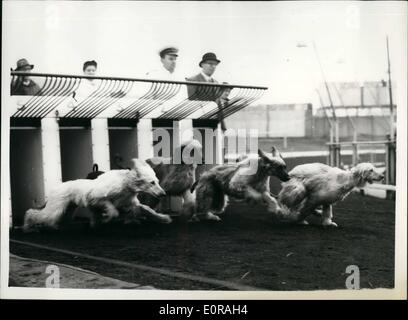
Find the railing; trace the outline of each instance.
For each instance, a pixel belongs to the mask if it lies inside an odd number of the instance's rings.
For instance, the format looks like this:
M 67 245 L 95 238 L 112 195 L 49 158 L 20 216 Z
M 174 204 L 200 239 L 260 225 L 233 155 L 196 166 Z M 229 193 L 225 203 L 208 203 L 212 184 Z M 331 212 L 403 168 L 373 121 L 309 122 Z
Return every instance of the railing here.
M 44 118 L 69 101 L 70 106 L 64 114 L 59 113 L 59 117 L 70 118 L 92 118 L 99 117 L 106 110 L 115 105 L 120 105 L 110 113 L 109 117 L 120 119 L 132 119 L 149 118 L 160 106 L 165 105 L 166 109 L 153 116 L 157 118 L 180 120 L 188 117 L 202 119 L 217 119 L 218 114 L 222 112 L 223 117 L 227 117 L 252 103 L 261 97 L 267 87 L 181 81 L 116 77 L 107 77 L 63 74 L 37 73 L 11 71 L 12 83 L 19 81 L 20 77 L 29 77 L 41 84 L 39 91 L 29 99 L 12 114 L 12 118 Z M 221 108 L 217 101 L 225 89 L 231 89 L 230 99 Z M 79 94 L 83 86 L 88 86 L 93 83 L 93 88 L 84 96 Z M 187 95 L 187 88 L 195 87 L 194 93 Z M 186 90 L 182 91 L 183 86 Z
M 385 172 L 385 183 L 389 185 L 395 185 L 396 181 L 396 141 L 389 137 L 388 140 L 370 141 L 350 141 L 335 143 L 327 143 L 329 150 L 329 164 L 332 166 L 341 167 L 341 150 L 347 147 L 351 147 L 352 153 L 352 158 L 351 165 L 355 166 L 356 164 L 360 162 L 361 146 L 374 146 L 378 145 L 384 147 L 385 161 L 384 160 Z M 370 162 L 375 162 L 371 156 Z M 370 151 L 372 156 L 372 149 L 371 151 Z

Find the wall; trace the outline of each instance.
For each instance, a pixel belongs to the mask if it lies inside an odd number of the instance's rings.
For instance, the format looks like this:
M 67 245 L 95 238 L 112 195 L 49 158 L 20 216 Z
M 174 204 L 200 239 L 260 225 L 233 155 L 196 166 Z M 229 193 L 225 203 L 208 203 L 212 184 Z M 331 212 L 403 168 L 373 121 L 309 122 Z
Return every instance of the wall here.
M 358 117 L 350 117 L 355 124 L 357 130 L 358 136 L 386 136 L 389 132 L 389 117 L 375 116 L 360 116 Z M 313 122 L 313 136 L 319 138 L 328 137 L 329 133 L 329 124 L 326 118 L 318 117 L 314 117 Z M 340 138 L 348 138 L 353 136 L 353 129 L 351 124 L 349 120 L 345 117 L 339 118 L 339 130 Z
M 138 154 L 137 149 L 137 128 L 131 129 L 124 128 L 118 129 L 114 129 L 110 128 L 109 131 L 110 160 L 111 169 L 117 169 L 116 165 L 114 160 L 116 155 L 120 155 L 123 160 L 123 165 L 129 167 L 131 159 L 136 158 Z
M 41 128 L 36 129 L 12 129 L 10 132 L 10 167 L 11 193 L 13 218 L 13 222 L 16 226 L 22 224 L 25 211 L 30 208 L 43 205 L 44 199 L 43 173 L 42 168 Z
M 287 105 L 261 105 L 248 107 L 232 115 L 225 120 L 227 129 L 244 129 L 248 131 L 251 129 L 258 129 L 259 137 L 304 137 L 329 138 L 329 124 L 325 117 L 317 116 L 313 116 L 312 108 L 312 104 L 289 104 Z M 355 122 L 359 136 L 386 136 L 389 132 L 389 116 L 377 115 L 372 116 L 368 115 L 353 116 L 349 117 Z M 353 136 L 353 131 L 352 126 L 347 117 L 338 117 L 339 121 L 339 130 L 341 138 L 348 138 Z
M 92 147 L 91 130 L 88 128 L 75 129 L 61 128 L 60 133 L 61 162 L 62 170 L 62 181 L 72 180 L 82 178 L 86 178 L 87 174 L 92 171 L 93 162 L 92 157 Z
M 228 129 L 245 129 L 248 131 L 251 129 L 259 129 L 259 136 L 282 137 L 303 137 L 311 135 L 312 125 L 312 104 L 284 104 L 282 105 L 261 105 L 248 107 L 226 118 L 225 122 Z

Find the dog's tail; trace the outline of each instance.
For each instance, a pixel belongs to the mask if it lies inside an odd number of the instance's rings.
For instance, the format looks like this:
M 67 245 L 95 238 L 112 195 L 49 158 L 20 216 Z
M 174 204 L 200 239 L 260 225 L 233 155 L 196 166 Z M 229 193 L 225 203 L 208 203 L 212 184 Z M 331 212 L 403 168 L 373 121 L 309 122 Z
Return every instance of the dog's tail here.
M 283 187 L 279 194 L 279 200 L 280 202 L 288 207 L 293 207 L 301 203 L 302 201 L 305 197 L 307 192 L 305 187 L 301 180 L 294 178 L 292 178 L 287 182 L 283 184 Z

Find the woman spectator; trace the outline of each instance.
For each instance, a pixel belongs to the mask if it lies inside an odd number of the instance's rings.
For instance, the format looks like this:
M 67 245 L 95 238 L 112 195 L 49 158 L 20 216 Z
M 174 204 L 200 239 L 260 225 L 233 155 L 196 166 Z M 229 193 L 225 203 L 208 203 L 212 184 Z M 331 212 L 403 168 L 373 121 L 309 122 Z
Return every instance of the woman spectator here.
M 98 88 L 99 82 L 98 80 L 90 78 L 82 78 L 78 88 L 73 94 L 74 101 L 78 101 L 78 98 L 83 99 L 88 97 L 89 96 Z M 83 65 L 83 74 L 86 76 L 94 76 L 96 75 L 97 67 L 97 63 L 94 59 L 90 61 L 86 61 Z

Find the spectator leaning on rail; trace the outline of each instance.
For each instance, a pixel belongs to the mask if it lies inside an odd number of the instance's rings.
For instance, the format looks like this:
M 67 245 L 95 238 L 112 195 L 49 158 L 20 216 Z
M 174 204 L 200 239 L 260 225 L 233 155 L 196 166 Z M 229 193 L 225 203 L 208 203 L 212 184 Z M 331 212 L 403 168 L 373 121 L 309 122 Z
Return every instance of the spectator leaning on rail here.
M 40 91 L 40 87 L 28 76 L 18 76 L 16 80 L 11 84 L 11 95 L 36 95 Z M 31 72 L 35 65 L 30 64 L 27 60 L 23 58 L 18 60 L 16 69 L 13 71 Z
M 226 126 L 224 120 L 224 108 L 227 107 L 229 100 L 229 95 L 231 91 L 231 87 L 226 87 L 221 89 L 221 93 L 220 97 L 217 98 L 215 102 L 217 103 L 218 109 L 217 118 L 219 122 L 221 130 L 224 132 L 226 131 Z M 227 81 L 222 83 L 223 84 L 228 85 Z
M 79 101 L 78 100 L 86 98 L 90 96 L 98 87 L 99 83 L 101 82 L 96 79 L 88 78 L 83 78 L 80 83 L 77 89 L 73 94 L 73 99 L 77 102 Z M 90 60 L 92 61 L 88 61 L 84 62 L 83 67 L 83 74 L 86 76 L 95 76 L 97 71 L 97 62 L 94 60 Z
M 221 62 L 214 53 L 208 52 L 203 55 L 202 59 L 199 64 L 201 71 L 200 73 L 192 77 L 186 79 L 187 81 L 202 82 L 215 83 L 219 83 L 212 77 L 216 69 L 217 65 Z M 188 91 L 188 95 L 190 99 L 197 100 L 212 100 L 213 92 L 207 88 L 191 85 L 187 87 Z
M 147 78 L 151 79 L 164 80 L 171 80 L 175 81 L 180 80 L 176 71 L 176 64 L 179 50 L 175 47 L 165 47 L 159 51 L 161 66 L 147 73 L 146 74 Z

